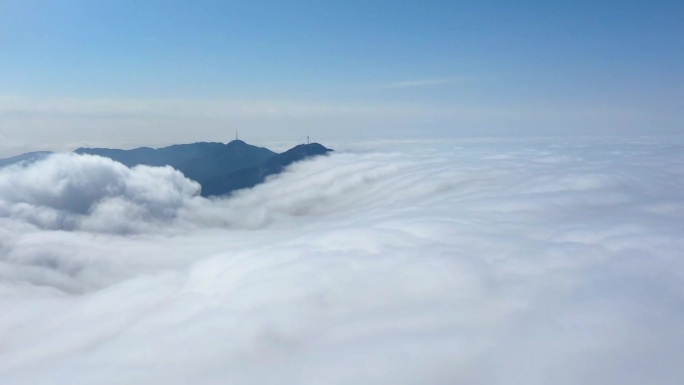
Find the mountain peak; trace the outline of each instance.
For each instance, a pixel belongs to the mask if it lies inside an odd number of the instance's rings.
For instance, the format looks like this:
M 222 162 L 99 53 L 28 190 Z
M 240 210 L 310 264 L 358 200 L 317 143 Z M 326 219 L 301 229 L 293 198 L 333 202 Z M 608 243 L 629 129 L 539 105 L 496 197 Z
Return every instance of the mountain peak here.
M 308 144 L 301 144 L 294 147 L 279 155 L 281 156 L 299 158 L 296 160 L 310 156 L 323 155 L 328 152 L 333 151 L 318 143 L 312 143 Z
M 289 165 L 295 162 L 320 155 L 324 155 L 334 150 L 329 149 L 318 143 L 312 143 L 310 144 L 300 144 L 280 154 L 275 155 L 262 164 L 254 167 L 246 168 L 226 174 L 202 184 L 202 188 L 201 192 L 203 196 L 209 196 L 226 195 L 236 190 L 253 187 L 258 184 L 263 182 L 268 176 L 280 173 Z

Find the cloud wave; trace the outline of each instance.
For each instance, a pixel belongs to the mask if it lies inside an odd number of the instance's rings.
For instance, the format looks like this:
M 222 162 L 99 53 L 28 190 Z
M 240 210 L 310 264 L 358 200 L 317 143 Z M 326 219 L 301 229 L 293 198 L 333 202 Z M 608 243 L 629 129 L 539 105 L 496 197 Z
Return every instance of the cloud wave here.
M 224 199 L 196 198 L 196 186 L 170 169 L 127 168 L 94 157 L 56 156 L 34 167 L 1 172 L 3 207 L 0 232 L 0 380 L 3 384 L 56 383 L 239 383 L 270 384 L 417 383 L 532 384 L 679 383 L 684 378 L 682 321 L 684 204 L 682 144 L 659 142 L 451 141 L 397 145 L 366 151 L 340 153 L 299 163 L 266 183 Z M 51 210 L 76 219 L 59 222 L 12 208 L 30 201 L 31 210 Z M 110 200 L 134 227 L 120 232 L 117 217 L 99 209 Z M 88 190 L 79 185 L 78 180 L 93 180 Z

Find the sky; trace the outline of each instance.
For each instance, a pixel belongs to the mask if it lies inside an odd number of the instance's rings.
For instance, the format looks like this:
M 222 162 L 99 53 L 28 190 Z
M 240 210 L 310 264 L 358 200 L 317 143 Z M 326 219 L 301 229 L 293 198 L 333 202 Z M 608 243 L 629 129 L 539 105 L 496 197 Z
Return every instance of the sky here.
M 458 1 L 397 2 L 376 0 L 335 2 L 311 1 L 164 1 L 6 0 L 0 7 L 0 155 L 39 148 L 69 150 L 81 145 L 138 146 L 209 140 L 227 141 L 238 129 L 248 142 L 299 141 L 308 134 L 321 141 L 369 139 L 504 136 L 510 137 L 600 135 L 617 136 L 682 135 L 684 105 L 684 4 L 679 1 L 524 1 L 520 2 Z

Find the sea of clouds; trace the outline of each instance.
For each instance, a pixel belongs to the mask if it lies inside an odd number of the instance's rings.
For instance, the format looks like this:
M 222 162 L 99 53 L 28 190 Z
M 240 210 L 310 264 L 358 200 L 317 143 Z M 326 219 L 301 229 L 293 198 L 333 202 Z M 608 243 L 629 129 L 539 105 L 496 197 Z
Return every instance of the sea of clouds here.
M 266 183 L 227 198 L 210 200 L 198 196 L 200 186 L 171 168 L 127 167 L 102 157 L 61 153 L 31 165 L 18 165 L 0 169 L 0 384 L 545 384 L 682 384 L 684 375 L 684 143 L 660 140 L 561 140 L 493 140 L 352 144 L 332 155 L 301 162 Z

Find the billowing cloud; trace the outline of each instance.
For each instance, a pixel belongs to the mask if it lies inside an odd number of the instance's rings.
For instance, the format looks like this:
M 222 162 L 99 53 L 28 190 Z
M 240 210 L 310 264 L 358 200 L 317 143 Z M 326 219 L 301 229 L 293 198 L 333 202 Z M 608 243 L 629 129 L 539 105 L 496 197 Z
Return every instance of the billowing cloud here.
M 678 383 L 684 378 L 682 321 L 684 202 L 682 146 L 674 142 L 554 142 L 451 141 L 381 145 L 371 150 L 341 152 L 296 164 L 268 182 L 228 198 L 209 200 L 196 196 L 196 185 L 170 169 L 128 168 L 100 158 L 59 154 L 29 168 L 2 171 L 0 238 L 0 380 L 4 384 L 176 383 L 329 384 L 355 383 L 440 384 L 533 384 Z
M 83 230 L 125 233 L 135 231 L 141 223 L 154 222 L 166 224 L 176 217 L 176 211 L 184 204 L 184 200 L 190 199 L 200 192 L 199 184 L 186 178 L 179 172 L 169 167 L 162 168 L 139 166 L 132 169 L 106 158 L 78 154 L 54 154 L 47 160 L 37 162 L 27 166 L 18 165 L 0 170 L 0 216 L 20 219 L 44 229 L 61 230 Z

